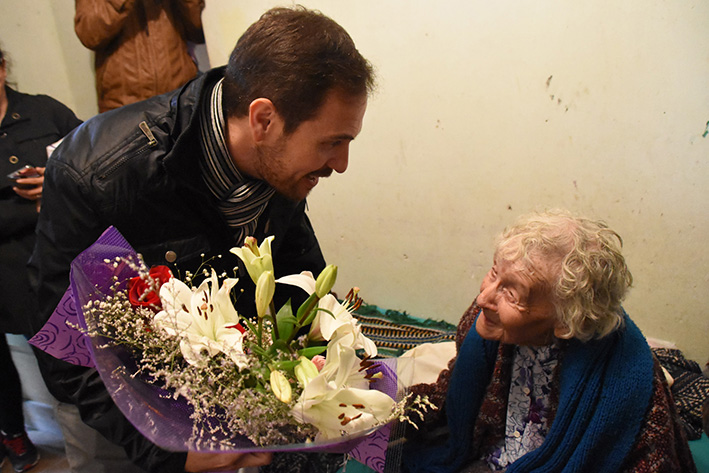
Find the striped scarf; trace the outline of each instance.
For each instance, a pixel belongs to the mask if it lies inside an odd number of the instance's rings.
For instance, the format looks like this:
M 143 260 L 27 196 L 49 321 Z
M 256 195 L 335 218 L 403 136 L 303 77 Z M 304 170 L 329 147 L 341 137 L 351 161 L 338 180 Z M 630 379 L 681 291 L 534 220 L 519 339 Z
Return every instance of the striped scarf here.
M 222 108 L 222 78 L 214 87 L 208 100 L 204 101 L 200 116 L 200 142 L 204 156 L 200 163 L 202 177 L 209 190 L 218 199 L 218 209 L 234 232 L 236 242 L 243 242 L 246 237 L 254 234 L 258 221 L 275 191 L 267 182 L 246 177 L 238 170 L 227 149 L 224 132 L 225 126 Z

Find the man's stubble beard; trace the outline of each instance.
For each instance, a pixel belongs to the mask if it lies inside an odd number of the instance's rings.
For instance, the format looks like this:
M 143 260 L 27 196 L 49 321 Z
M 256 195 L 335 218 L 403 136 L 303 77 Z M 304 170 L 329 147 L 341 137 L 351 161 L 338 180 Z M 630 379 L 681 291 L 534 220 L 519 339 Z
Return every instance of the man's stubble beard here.
M 297 193 L 297 189 L 293 187 L 298 183 L 289 183 L 286 176 L 284 176 L 285 168 L 285 163 L 288 158 L 284 155 L 285 145 L 285 137 L 281 136 L 274 145 L 258 145 L 256 149 L 258 170 L 263 181 L 265 181 L 279 193 L 291 200 L 296 201 L 303 200 Z

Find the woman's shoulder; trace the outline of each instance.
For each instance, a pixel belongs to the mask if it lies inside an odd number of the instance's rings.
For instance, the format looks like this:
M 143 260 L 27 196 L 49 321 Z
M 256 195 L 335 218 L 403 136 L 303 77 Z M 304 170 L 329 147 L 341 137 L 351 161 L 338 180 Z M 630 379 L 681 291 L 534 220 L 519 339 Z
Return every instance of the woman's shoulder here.
M 70 131 L 81 123 L 72 110 L 57 99 L 45 94 L 30 94 L 17 91 L 13 89 L 8 89 L 8 99 L 12 113 L 16 114 L 20 117 L 27 118 L 34 121 L 48 121 L 55 124 L 60 130 L 64 130 L 64 134 Z
M 21 92 L 11 88 L 8 88 L 8 100 L 14 105 L 18 107 L 38 107 L 43 106 L 68 108 L 58 100 L 46 94 L 34 94 Z

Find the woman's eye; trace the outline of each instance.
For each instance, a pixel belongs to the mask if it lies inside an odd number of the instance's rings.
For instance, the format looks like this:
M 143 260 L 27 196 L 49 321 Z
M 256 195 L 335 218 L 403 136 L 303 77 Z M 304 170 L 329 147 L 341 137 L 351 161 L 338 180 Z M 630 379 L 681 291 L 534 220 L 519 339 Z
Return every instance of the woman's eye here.
M 513 292 L 508 289 L 504 289 L 503 292 L 505 296 L 509 301 L 513 303 L 517 303 L 517 298 Z

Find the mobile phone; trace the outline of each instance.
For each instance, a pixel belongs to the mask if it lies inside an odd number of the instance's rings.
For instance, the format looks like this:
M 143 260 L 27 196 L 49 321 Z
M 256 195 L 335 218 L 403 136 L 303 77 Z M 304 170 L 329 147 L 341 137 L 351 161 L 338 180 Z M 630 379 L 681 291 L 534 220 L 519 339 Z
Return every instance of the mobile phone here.
M 40 177 L 40 174 L 35 171 L 33 166 L 27 165 L 7 175 L 8 179 L 15 180 L 22 178 L 27 178 Z M 33 170 L 34 172 L 26 172 L 29 170 Z

